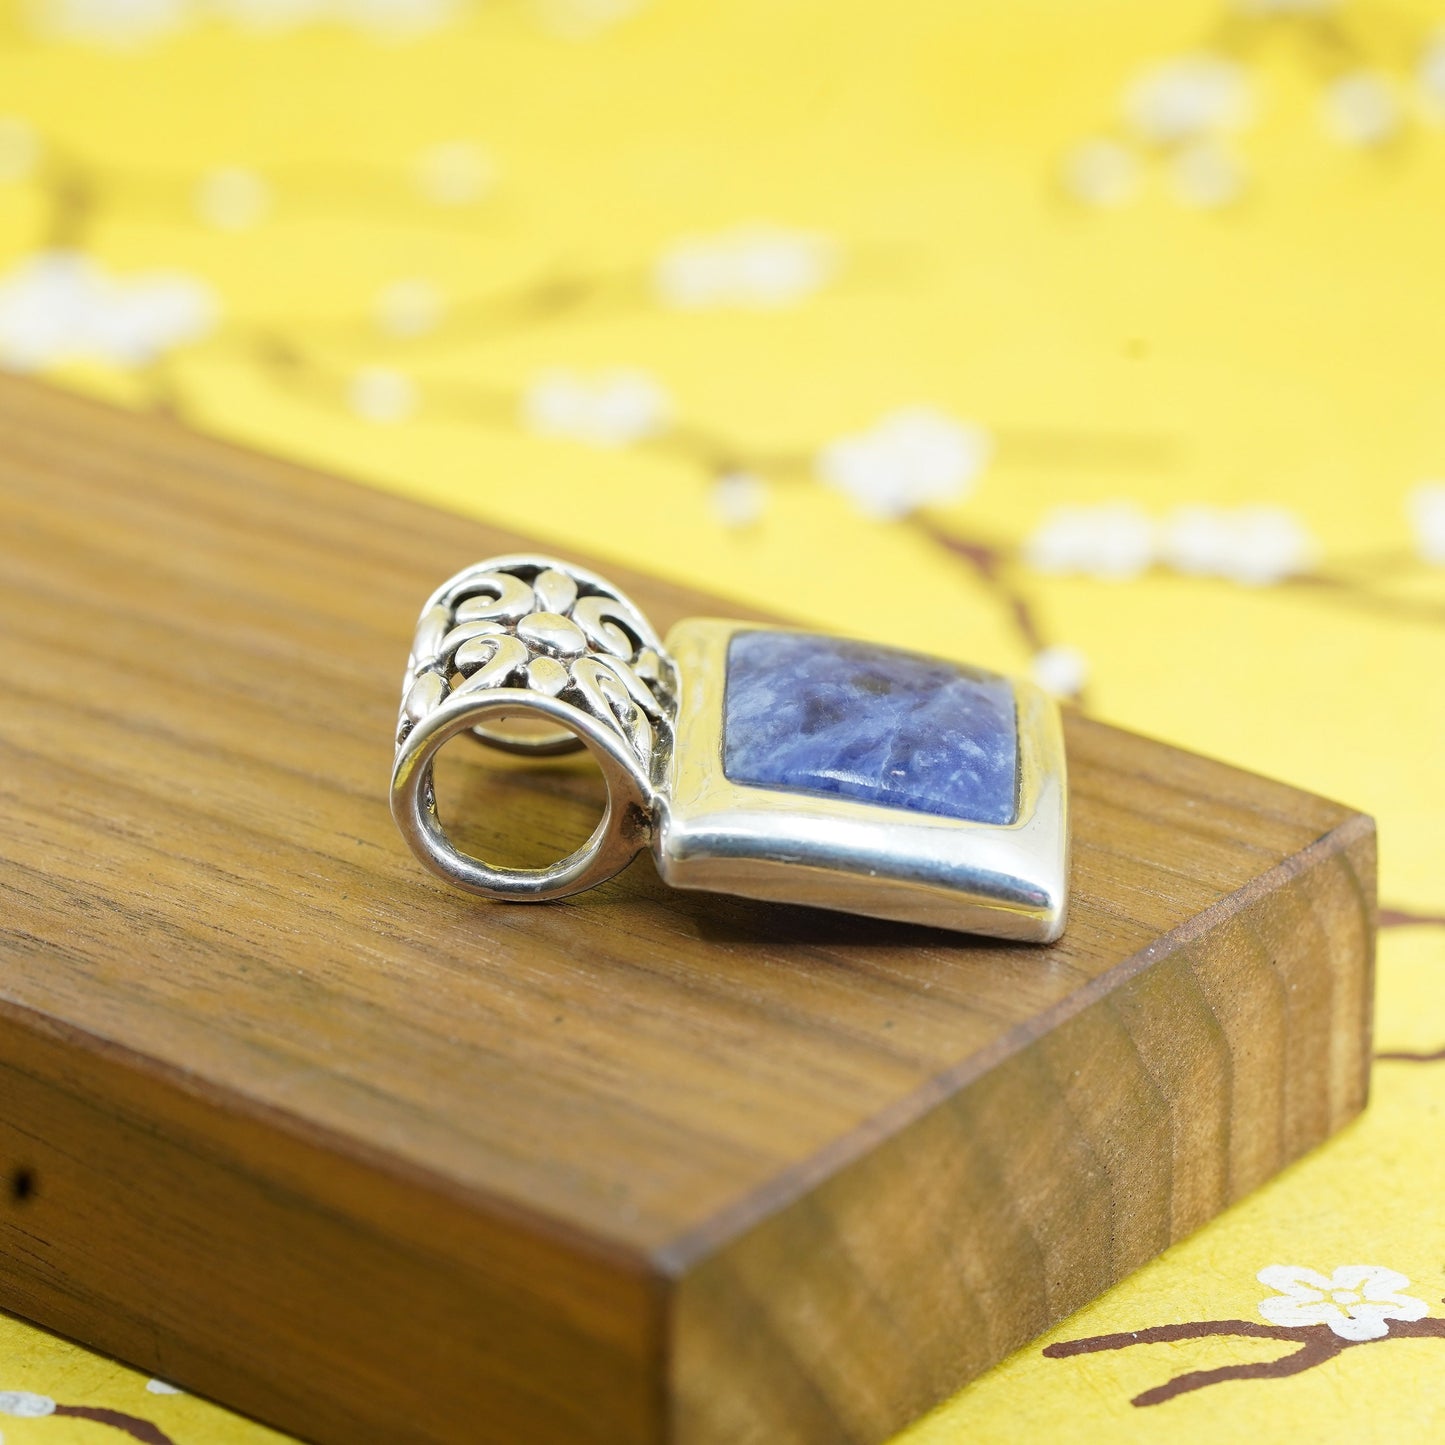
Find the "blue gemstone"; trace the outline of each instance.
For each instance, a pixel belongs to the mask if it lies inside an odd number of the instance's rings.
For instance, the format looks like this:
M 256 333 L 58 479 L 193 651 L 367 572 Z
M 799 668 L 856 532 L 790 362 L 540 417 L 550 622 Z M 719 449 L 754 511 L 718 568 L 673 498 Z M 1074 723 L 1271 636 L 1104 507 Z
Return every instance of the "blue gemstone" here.
M 802 634 L 750 630 L 733 635 L 728 652 L 723 753 L 724 773 L 736 784 L 839 796 L 871 804 L 993 824 L 1009 824 L 1016 816 L 1018 749 L 1013 687 L 1005 679 L 942 661 L 874 644 Z

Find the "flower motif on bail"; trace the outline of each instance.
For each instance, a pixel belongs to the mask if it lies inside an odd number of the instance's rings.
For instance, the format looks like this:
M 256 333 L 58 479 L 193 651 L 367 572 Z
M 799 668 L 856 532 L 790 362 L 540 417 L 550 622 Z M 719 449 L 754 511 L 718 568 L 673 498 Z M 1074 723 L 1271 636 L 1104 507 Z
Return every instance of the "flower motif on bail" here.
M 1343 1340 L 1360 1341 L 1383 1338 L 1389 1333 L 1389 1320 L 1414 1321 L 1425 1317 L 1429 1311 L 1426 1302 L 1401 1292 L 1411 1283 L 1406 1276 L 1394 1270 L 1373 1265 L 1347 1265 L 1336 1268 L 1330 1276 L 1299 1266 L 1271 1265 L 1257 1273 L 1258 1281 L 1278 1292 L 1259 1303 L 1260 1314 L 1271 1323 L 1285 1327 L 1324 1325 Z
M 863 432 L 843 437 L 827 445 L 817 457 L 816 469 L 823 483 L 843 493 L 866 515 L 877 520 L 899 520 L 925 505 L 954 502 L 967 494 L 986 465 L 992 450 L 991 438 L 982 428 L 928 407 L 918 406 L 893 411 Z
M 422 616 L 415 634 L 397 738 L 402 743 L 413 727 L 450 697 L 514 686 L 575 702 L 620 732 L 644 762 L 651 756 L 658 726 L 665 726 L 672 705 L 673 679 L 650 627 L 630 602 L 586 574 L 523 561 L 464 572 Z

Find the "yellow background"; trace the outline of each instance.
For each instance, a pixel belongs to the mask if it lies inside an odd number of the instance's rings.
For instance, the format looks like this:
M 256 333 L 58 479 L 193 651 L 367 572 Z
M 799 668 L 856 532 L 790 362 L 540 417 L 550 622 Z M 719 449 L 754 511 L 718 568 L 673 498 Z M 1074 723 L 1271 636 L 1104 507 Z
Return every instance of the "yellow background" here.
M 1445 915 L 1438 839 L 1445 816 L 1445 571 L 1419 563 L 1405 509 L 1412 487 L 1445 471 L 1445 130 L 1414 79 L 1439 6 L 1326 6 L 1347 48 L 1322 43 L 1309 14 L 1219 31 L 1241 4 L 1126 0 L 871 4 L 855 0 L 656 0 L 582 38 L 558 32 L 554 5 L 492 0 L 415 39 L 395 40 L 332 20 L 265 35 L 215 16 L 124 46 L 42 36 L 24 6 L 7 10 L 0 40 L 0 114 L 23 118 L 41 139 L 40 160 L 0 191 L 0 278 L 56 236 L 58 175 L 87 177 L 90 208 L 59 234 L 121 276 L 163 266 L 206 279 L 221 299 L 220 326 L 155 367 L 63 362 L 56 379 L 141 406 L 168 405 L 199 426 L 532 533 L 567 551 L 620 559 L 820 624 L 1020 672 L 1032 660 L 999 595 L 914 521 L 871 521 L 812 476 L 807 458 L 898 408 L 925 404 L 988 430 L 996 452 L 969 496 L 927 513 L 927 526 L 1012 551 L 1059 506 L 1127 499 L 1158 515 L 1182 503 L 1282 505 L 1319 541 L 1317 569 L 1345 583 L 1254 587 L 1158 569 L 1128 581 L 1051 576 L 1009 561 L 1047 642 L 1077 648 L 1088 661 L 1087 705 L 1098 715 L 1365 807 L 1381 821 L 1383 901 L 1393 909 Z M 1258 1318 L 1268 1264 L 1391 1266 L 1445 1314 L 1445 1063 L 1381 1062 L 1366 1119 L 1249 1201 L 1060 1327 L 1057 1340 L 1187 1320 Z M 1130 1397 L 1185 1371 L 1281 1353 L 1278 1342 L 1198 1341 L 1051 1360 L 1031 1345 L 900 1438 L 912 1445 L 980 1439 L 1216 1440 L 1250 1433 L 1346 1441 L 1445 1437 L 1445 1340 L 1384 1339 L 1295 1378 L 1222 1384 L 1143 1410 Z M 1120 130 L 1121 96 L 1140 67 L 1223 36 L 1250 80 L 1254 119 L 1227 142 L 1248 177 L 1236 205 L 1199 209 L 1172 194 L 1168 157 L 1141 146 L 1142 192 L 1118 209 L 1082 206 L 1059 183 L 1061 161 L 1080 140 Z M 650 281 L 656 258 L 679 240 L 753 222 L 820 233 L 837 245 L 838 275 L 793 306 L 680 310 L 661 304 Z M 130 1411 L 191 1445 L 260 1441 L 269 1433 L 188 1396 L 154 1395 L 130 1372 L 0 1317 L 0 1387 Z M 539 372 L 646 371 L 672 396 L 677 421 L 659 439 L 608 449 L 528 430 L 521 399 Z M 1445 928 L 1421 924 L 1382 935 L 1379 1047 L 1427 1054 L 1445 1047 Z M 1398 138 L 1372 149 L 1332 140 L 1320 111 L 1332 80 L 1358 64 L 1394 77 L 1405 110 Z M 418 156 L 454 141 L 483 148 L 496 177 L 474 204 L 441 208 L 417 187 Z M 232 232 L 204 223 L 193 197 L 207 171 L 229 164 L 262 177 L 271 203 L 256 225 Z M 705 434 L 769 484 L 761 521 L 729 529 L 713 515 L 713 474 L 694 442 Z M 408 342 L 371 322 L 380 290 L 404 277 L 431 283 L 452 319 Z M 357 369 L 381 365 L 411 381 L 418 409 L 394 425 L 365 421 L 347 406 Z M 5 1445 L 120 1439 L 104 1424 L 0 1416 Z

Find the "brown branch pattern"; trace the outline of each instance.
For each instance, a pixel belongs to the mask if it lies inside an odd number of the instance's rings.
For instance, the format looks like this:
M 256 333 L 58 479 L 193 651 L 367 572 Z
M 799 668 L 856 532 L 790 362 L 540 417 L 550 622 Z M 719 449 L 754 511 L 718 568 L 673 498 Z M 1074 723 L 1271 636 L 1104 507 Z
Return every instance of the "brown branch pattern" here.
M 1445 927 L 1445 913 L 1421 912 L 1391 907 L 1381 907 L 1378 914 L 1378 923 L 1381 930 L 1414 927 Z M 1375 1058 L 1377 1062 L 1420 1064 L 1432 1064 L 1445 1062 L 1445 1046 L 1434 1050 L 1389 1050 L 1377 1052 Z
M 1393 907 L 1380 907 L 1377 923 L 1381 929 L 1388 929 L 1423 926 L 1434 926 L 1445 927 L 1445 913 L 1422 913 Z
M 1376 1061 L 1387 1062 L 1429 1064 L 1445 1062 L 1445 1045 L 1433 1051 L 1406 1051 L 1402 1050 L 1382 1051 L 1375 1055 Z
M 1173 1343 L 1217 1337 L 1273 1340 L 1296 1347 L 1273 1359 L 1238 1363 L 1209 1369 L 1187 1371 L 1132 1398 L 1131 1404 L 1141 1408 L 1159 1405 L 1209 1386 L 1234 1381 L 1288 1378 L 1325 1365 L 1349 1349 L 1367 1345 L 1376 1346 L 1395 1338 L 1432 1338 L 1445 1340 L 1445 1318 L 1429 1316 L 1416 1321 L 1392 1321 L 1387 1335 L 1373 1340 L 1350 1340 L 1337 1335 L 1326 1325 L 1274 1326 L 1243 1320 L 1193 1321 L 1051 1343 L 1041 1351 L 1046 1358 L 1059 1359 L 1119 1350 L 1155 1343 Z
M 112 1427 L 130 1436 L 144 1445 L 178 1445 L 173 1439 L 152 1422 L 114 1409 L 89 1406 L 57 1404 L 51 1415 L 87 1420 Z

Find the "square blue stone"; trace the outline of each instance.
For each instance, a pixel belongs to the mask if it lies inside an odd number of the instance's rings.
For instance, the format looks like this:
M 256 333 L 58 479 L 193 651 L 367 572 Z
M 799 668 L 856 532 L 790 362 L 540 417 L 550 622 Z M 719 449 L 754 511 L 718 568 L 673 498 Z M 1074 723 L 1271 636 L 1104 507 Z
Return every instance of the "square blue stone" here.
M 728 650 L 722 766 L 735 784 L 836 796 L 893 808 L 993 824 L 1011 824 L 1017 813 L 1018 742 L 1014 693 L 1008 680 L 958 665 L 875 644 L 803 634 L 747 630 L 733 635 Z

